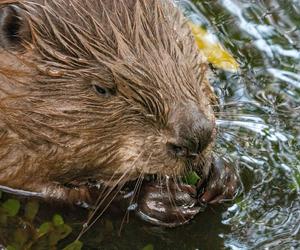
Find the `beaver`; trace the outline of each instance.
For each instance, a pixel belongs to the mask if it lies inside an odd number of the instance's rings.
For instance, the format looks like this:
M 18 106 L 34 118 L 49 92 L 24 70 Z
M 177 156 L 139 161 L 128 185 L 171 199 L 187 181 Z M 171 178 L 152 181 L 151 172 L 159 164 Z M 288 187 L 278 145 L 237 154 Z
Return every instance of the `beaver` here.
M 162 214 L 174 213 L 174 203 L 165 201 L 163 189 L 170 189 L 160 184 L 167 179 L 172 181 L 172 190 L 182 190 L 179 179 L 192 169 L 201 174 L 203 187 L 198 199 L 204 202 L 216 202 L 233 196 L 237 179 L 232 169 L 223 164 L 214 164 L 212 154 L 217 132 L 214 109 L 217 105 L 217 99 L 207 77 L 207 61 L 198 49 L 185 19 L 171 1 L 162 0 L 0 0 L 0 184 L 4 190 L 20 192 L 49 199 L 73 202 L 90 200 L 90 193 L 86 184 L 92 181 L 99 182 L 114 188 L 132 180 L 138 180 L 148 175 L 157 175 L 156 184 L 145 185 L 140 194 L 140 212 L 156 216 L 146 204 L 155 195 L 163 209 Z M 189 191 L 169 192 L 174 201 L 182 199 L 182 194 L 177 197 L 176 193 L 185 194 Z

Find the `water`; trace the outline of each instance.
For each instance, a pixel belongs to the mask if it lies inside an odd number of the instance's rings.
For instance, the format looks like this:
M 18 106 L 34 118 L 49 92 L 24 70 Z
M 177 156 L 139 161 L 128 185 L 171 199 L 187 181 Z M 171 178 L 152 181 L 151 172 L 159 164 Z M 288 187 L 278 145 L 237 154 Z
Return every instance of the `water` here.
M 209 207 L 188 225 L 173 229 L 165 229 L 151 226 L 140 221 L 131 216 L 129 223 L 124 225 L 121 235 L 118 233 L 124 214 L 111 214 L 101 220 L 83 237 L 84 249 L 142 249 L 150 243 L 155 250 L 168 249 L 300 249 L 300 107 L 300 0 L 294 0 L 255 0 L 201 0 L 192 2 L 181 0 L 177 0 L 189 18 L 211 31 L 240 64 L 240 70 L 236 73 L 229 73 L 213 68 L 213 82 L 221 101 L 221 109 L 218 122 L 220 130 L 217 153 L 226 157 L 237 163 L 243 185 L 243 193 L 232 203 Z M 63 214 L 68 223 L 79 230 L 85 215 L 84 211 L 74 219 L 74 212 L 65 212 L 56 208 L 52 211 Z M 44 215 L 39 216 L 46 219 L 49 207 L 44 207 Z M 61 244 L 69 242 L 72 237 Z
M 300 199 L 299 195 L 300 149 L 300 121 L 299 117 L 300 87 L 300 1 L 254 1 L 220 0 L 218 1 L 194 1 L 194 5 L 181 1 L 187 13 L 194 22 L 205 24 L 213 33 L 217 35 L 222 44 L 231 52 L 239 63 L 241 67 L 239 73 L 229 74 L 218 70 L 214 71 L 216 75 L 215 86 L 224 105 L 219 120 L 221 131 L 219 147 L 222 153 L 239 164 L 240 171 L 244 187 L 244 193 L 234 204 L 221 214 L 221 223 L 228 226 L 228 231 L 223 231 L 217 235 L 223 239 L 222 247 L 232 249 L 300 249 Z M 217 246 L 210 249 L 218 249 Z

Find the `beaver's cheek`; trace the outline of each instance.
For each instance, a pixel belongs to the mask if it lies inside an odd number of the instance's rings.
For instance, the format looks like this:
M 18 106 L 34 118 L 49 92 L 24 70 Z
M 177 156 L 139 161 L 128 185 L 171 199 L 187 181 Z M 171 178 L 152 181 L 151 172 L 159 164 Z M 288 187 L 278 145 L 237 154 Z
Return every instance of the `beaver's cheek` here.
M 181 185 L 179 186 L 175 183 L 170 181 L 168 185 L 163 184 L 159 183 L 144 183 L 139 197 L 137 210 L 136 211 L 137 215 L 145 221 L 156 225 L 169 227 L 173 227 L 184 224 L 191 220 L 195 215 L 201 211 L 201 207 L 197 206 L 196 191 L 192 186 L 186 185 Z

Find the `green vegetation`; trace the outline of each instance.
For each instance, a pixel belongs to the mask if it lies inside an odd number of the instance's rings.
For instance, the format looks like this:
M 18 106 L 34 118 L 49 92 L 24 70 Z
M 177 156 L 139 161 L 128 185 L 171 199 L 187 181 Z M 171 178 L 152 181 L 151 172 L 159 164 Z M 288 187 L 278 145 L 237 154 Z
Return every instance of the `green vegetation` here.
M 36 218 L 39 211 L 39 205 L 38 201 L 31 200 L 24 204 L 15 199 L 11 199 L 3 200 L 1 190 L 0 192 L 0 242 L 9 250 L 44 249 L 58 249 L 58 245 L 60 241 L 66 239 L 72 233 L 72 228 L 64 222 L 63 217 L 57 214 L 52 216 L 52 220 L 44 222 L 39 225 L 36 221 Z M 82 243 L 77 240 L 64 248 L 66 250 L 80 250 L 82 247 Z
M 196 185 L 199 181 L 201 179 L 198 174 L 194 171 L 192 171 L 188 173 L 183 179 L 184 183 L 188 184 L 189 185 Z

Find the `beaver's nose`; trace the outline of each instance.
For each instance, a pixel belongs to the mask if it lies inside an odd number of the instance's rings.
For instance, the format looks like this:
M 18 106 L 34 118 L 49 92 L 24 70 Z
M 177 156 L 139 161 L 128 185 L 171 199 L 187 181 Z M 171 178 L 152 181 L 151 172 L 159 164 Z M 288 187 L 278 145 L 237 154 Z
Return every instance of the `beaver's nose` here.
M 213 139 L 214 121 L 210 121 L 203 112 L 199 110 L 197 106 L 191 104 L 189 105 L 181 105 L 176 107 L 170 113 L 169 122 L 169 126 L 171 133 L 169 141 L 167 143 L 167 150 L 172 156 L 188 158 L 197 156 L 200 153 L 208 146 Z

